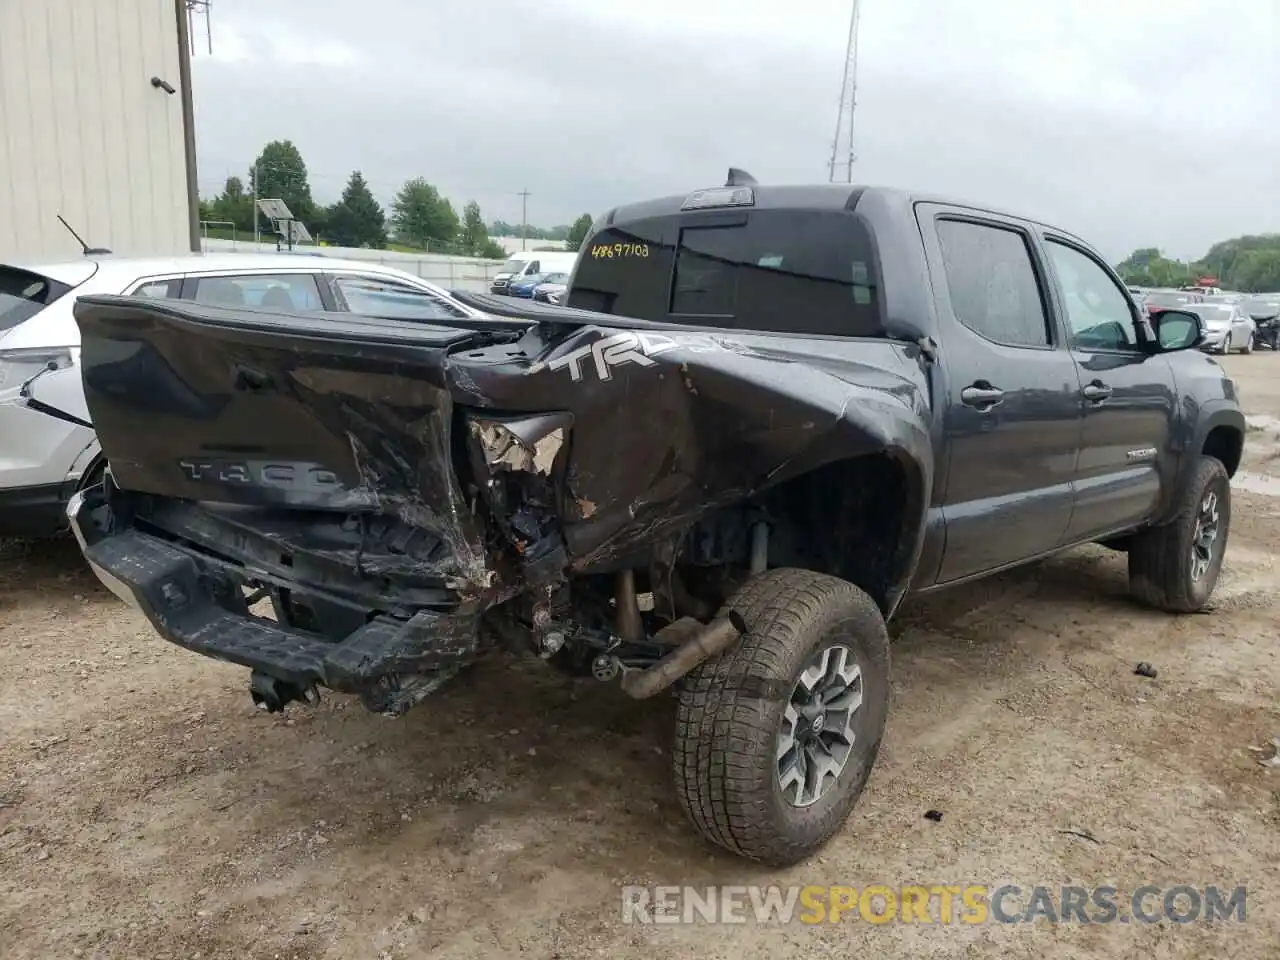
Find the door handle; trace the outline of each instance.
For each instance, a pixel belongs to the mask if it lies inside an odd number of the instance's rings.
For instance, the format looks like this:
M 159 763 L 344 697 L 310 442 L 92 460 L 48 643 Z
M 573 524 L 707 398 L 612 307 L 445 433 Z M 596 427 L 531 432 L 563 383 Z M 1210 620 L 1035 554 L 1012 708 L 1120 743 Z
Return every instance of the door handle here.
M 1112 396 L 1112 389 L 1099 380 L 1095 380 L 1084 387 L 1083 392 L 1084 397 L 1089 403 L 1100 404 Z
M 978 380 L 973 384 L 962 389 L 960 396 L 962 404 L 982 410 L 987 410 L 1001 403 L 1004 397 L 1004 391 L 991 385 L 988 381 Z

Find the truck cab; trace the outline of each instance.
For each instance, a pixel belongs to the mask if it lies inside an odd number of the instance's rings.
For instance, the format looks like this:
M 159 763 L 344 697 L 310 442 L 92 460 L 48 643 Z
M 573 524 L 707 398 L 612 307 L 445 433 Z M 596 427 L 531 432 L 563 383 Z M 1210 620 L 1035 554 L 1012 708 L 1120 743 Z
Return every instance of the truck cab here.
M 1196 459 L 1209 449 L 1230 475 L 1238 466 L 1244 430 L 1234 386 L 1218 365 L 1171 335 L 1176 328 L 1203 343 L 1204 331 L 1185 311 L 1150 321 L 1112 267 L 1085 241 L 1049 224 L 985 207 L 891 189 L 854 186 L 775 187 L 730 184 L 715 190 L 620 208 L 605 215 L 587 242 L 569 288 L 569 306 L 653 321 L 758 336 L 781 351 L 821 352 L 823 373 L 857 382 L 871 363 L 890 371 L 901 354 L 919 358 L 921 414 L 930 437 L 922 544 L 912 575 L 900 594 L 952 585 L 1089 541 L 1122 544 L 1131 532 L 1171 517 Z

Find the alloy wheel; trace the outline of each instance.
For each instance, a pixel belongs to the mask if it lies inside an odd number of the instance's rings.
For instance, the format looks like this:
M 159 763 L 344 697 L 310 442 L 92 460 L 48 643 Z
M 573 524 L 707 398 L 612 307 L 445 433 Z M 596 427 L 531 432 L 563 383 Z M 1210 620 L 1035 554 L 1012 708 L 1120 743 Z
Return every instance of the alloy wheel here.
M 1221 528 L 1219 502 L 1219 494 L 1214 490 L 1208 490 L 1202 500 L 1197 514 L 1191 549 L 1191 578 L 1194 583 L 1203 579 L 1213 559 Z
M 854 653 L 846 646 L 835 644 L 820 649 L 810 660 L 793 689 L 777 739 L 777 781 L 783 797 L 794 807 L 808 807 L 820 800 L 835 783 L 849 760 L 855 740 L 854 719 L 863 702 L 863 676 Z

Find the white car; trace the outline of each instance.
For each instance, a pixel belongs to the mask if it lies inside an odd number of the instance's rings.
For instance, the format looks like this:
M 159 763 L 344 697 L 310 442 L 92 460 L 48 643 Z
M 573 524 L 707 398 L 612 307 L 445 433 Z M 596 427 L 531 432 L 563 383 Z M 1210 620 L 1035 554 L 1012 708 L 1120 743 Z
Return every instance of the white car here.
M 1205 321 L 1206 337 L 1201 349 L 1207 352 L 1225 354 L 1237 349 L 1250 354 L 1255 346 L 1256 324 L 1242 304 L 1238 303 L 1206 303 L 1191 304 L 1178 308 L 1198 314 Z
M 377 264 L 323 257 L 231 253 L 159 259 L 138 259 L 108 256 L 37 265 L 0 264 L 0 536 L 53 536 L 65 526 L 65 504 L 76 491 L 95 482 L 105 465 L 87 412 L 79 366 L 79 331 L 71 311 L 76 297 L 86 294 L 122 294 L 291 311 L 339 311 L 421 320 L 484 317 L 479 312 L 454 300 L 446 291 L 411 274 Z

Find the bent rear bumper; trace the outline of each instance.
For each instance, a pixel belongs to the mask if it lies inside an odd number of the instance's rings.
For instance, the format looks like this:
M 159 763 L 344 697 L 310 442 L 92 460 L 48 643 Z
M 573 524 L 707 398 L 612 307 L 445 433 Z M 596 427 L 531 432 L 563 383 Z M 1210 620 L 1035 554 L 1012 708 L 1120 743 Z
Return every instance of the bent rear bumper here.
M 111 517 L 100 485 L 73 495 L 66 510 L 70 525 L 93 572 L 113 594 L 145 615 L 162 638 L 194 652 L 237 664 L 300 687 L 322 686 L 338 691 L 363 695 L 371 709 L 399 713 L 417 700 L 400 698 L 401 681 L 415 675 L 434 677 L 451 674 L 474 659 L 478 651 L 478 610 L 466 603 L 448 611 L 420 610 L 405 618 L 376 614 L 342 640 L 333 640 L 250 614 L 243 589 L 256 581 L 244 566 L 135 529 L 103 529 L 103 520 Z

